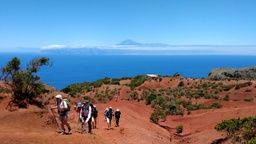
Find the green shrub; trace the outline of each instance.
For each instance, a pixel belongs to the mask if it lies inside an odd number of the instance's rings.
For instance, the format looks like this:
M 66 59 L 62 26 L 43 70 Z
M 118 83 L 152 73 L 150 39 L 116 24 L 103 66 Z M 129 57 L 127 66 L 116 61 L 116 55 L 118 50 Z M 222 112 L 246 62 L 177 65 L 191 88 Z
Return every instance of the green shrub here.
M 150 119 L 153 123 L 158 124 L 159 118 L 158 113 L 157 112 L 153 112 L 150 117 Z
M 209 94 L 205 94 L 204 97 L 206 99 L 210 99 L 212 96 Z
M 227 91 L 228 91 L 234 87 L 236 85 L 222 85 L 221 88 L 222 90 Z
M 215 109 L 223 108 L 222 107 L 222 105 L 218 103 L 213 103 L 210 107 L 210 108 Z
M 252 92 L 252 90 L 250 89 L 246 89 L 245 92 Z
M 176 132 L 178 133 L 182 133 L 183 131 L 183 125 L 181 124 L 177 126 L 176 127 Z
M 113 78 L 110 83 L 110 84 L 115 85 L 120 85 L 120 79 L 117 79 Z
M 249 140 L 249 143 L 253 143 L 255 142 L 256 122 L 256 118 L 254 117 L 246 117 L 248 118 L 239 119 L 241 118 L 226 120 L 224 120 L 220 123 L 215 126 L 215 129 L 218 131 L 223 131 L 223 130 L 227 132 L 227 138 L 232 139 L 233 144 L 234 143 L 236 142 L 243 143 L 248 143 Z
M 156 99 L 156 95 L 154 94 L 150 94 L 146 99 L 146 105 L 152 104 L 151 103 L 152 101 Z
M 256 137 L 254 137 L 250 140 L 249 144 L 256 144 Z
M 178 85 L 178 87 L 182 87 L 185 86 L 184 82 L 182 81 L 180 81 Z
M 191 100 L 179 100 L 177 103 L 181 105 L 185 108 L 186 108 L 193 103 L 192 102 Z
M 22 66 L 19 58 L 15 57 L 7 63 L 5 67 L 1 68 L 1 73 L 0 80 L 2 80 L 11 87 L 12 91 L 12 98 L 11 102 L 16 104 L 21 108 L 26 108 L 28 103 L 36 105 L 39 107 L 43 106 L 42 105 L 42 101 L 37 101 L 37 98 L 42 94 L 50 92 L 48 91 L 38 75 L 37 75 L 41 68 L 41 67 L 46 66 L 52 66 L 52 62 L 50 62 L 49 58 L 44 57 L 32 59 L 27 65 L 26 68 L 22 68 Z
M 129 96 L 130 96 L 132 100 L 138 100 L 138 93 L 136 91 L 132 91 Z
M 84 98 L 83 96 L 84 100 L 88 100 L 91 101 L 91 97 L 89 96 L 84 96 Z
M 252 102 L 253 100 L 253 98 L 244 98 L 244 101 L 247 102 Z
M 229 101 L 230 99 L 228 94 L 227 93 L 223 99 L 225 101 Z
M 7 88 L 3 88 L 5 87 L 0 86 L 0 93 L 11 93 L 11 91 Z
M 249 140 L 253 138 L 254 136 L 255 138 L 255 134 L 253 130 L 251 129 L 246 129 L 243 134 L 243 138 L 246 140 Z
M 131 83 L 127 86 L 130 86 L 131 90 L 134 90 L 134 88 L 139 86 L 145 82 L 148 78 L 147 76 L 143 75 L 138 75 L 140 76 L 136 76 L 131 79 Z

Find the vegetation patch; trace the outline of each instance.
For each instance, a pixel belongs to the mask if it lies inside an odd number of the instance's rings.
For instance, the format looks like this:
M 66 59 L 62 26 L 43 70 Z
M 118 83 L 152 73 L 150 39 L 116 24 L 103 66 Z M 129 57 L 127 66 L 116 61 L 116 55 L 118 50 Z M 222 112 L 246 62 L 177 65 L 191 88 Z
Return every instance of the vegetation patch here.
M 254 117 L 246 117 L 248 118 L 239 119 L 241 118 L 226 120 L 224 120 L 220 123 L 215 126 L 215 129 L 218 131 L 226 131 L 227 133 L 227 138 L 230 139 L 231 139 L 232 143 L 250 143 L 254 144 L 256 139 L 255 140 L 256 134 L 256 118 Z

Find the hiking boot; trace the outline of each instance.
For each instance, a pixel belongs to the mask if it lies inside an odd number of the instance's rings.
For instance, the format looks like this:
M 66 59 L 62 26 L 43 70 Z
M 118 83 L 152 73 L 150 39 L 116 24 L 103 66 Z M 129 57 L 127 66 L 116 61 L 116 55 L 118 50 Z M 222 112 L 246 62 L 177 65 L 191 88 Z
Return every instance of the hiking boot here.
M 83 129 L 82 134 L 85 134 L 87 132 L 84 130 Z
M 65 133 L 65 131 L 61 131 L 61 133 L 59 134 L 64 135 Z
M 71 128 L 69 128 L 68 133 L 68 134 L 72 134 L 72 132 Z

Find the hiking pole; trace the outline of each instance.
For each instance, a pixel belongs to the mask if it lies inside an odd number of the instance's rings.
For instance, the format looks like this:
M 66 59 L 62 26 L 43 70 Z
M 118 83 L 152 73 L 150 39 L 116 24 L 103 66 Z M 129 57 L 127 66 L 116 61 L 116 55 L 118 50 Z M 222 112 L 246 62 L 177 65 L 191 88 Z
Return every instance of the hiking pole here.
M 51 107 L 48 107 L 48 111 L 52 114 L 54 122 L 55 122 L 55 137 L 57 133 L 57 128 L 60 129 L 58 123 L 56 119 L 53 111 Z
M 99 126 L 99 116 L 96 117 L 97 121 L 97 126 Z

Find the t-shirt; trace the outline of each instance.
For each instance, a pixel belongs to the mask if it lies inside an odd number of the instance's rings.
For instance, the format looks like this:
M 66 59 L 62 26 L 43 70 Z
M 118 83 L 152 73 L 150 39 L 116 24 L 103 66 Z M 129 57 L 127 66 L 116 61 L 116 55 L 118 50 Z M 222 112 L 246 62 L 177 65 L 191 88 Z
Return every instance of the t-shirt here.
M 98 116 L 98 110 L 95 108 L 92 114 L 92 117 L 95 118 Z
M 66 102 L 63 100 L 58 104 L 58 111 L 59 115 L 63 116 L 68 114 L 68 111 L 60 108 L 61 106 L 65 106 L 63 107 L 66 108 L 68 107 Z
M 115 114 L 115 118 L 120 118 L 121 112 L 120 111 L 116 111 Z

